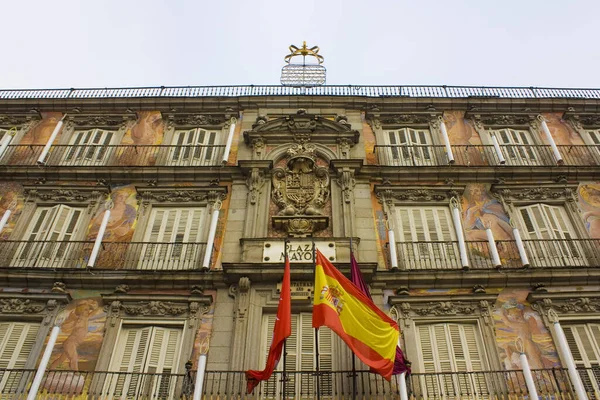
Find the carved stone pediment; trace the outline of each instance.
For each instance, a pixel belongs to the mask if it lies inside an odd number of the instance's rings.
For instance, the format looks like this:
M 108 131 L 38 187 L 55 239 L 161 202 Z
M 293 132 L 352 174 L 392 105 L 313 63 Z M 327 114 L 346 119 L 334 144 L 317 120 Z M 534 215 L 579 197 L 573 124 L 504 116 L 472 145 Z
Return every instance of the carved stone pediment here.
M 574 315 L 597 314 L 600 310 L 600 291 L 570 291 L 568 292 L 533 292 L 529 294 L 528 299 L 534 309 L 539 312 L 548 316 L 554 313 L 560 316 Z
M 530 122 L 535 120 L 535 115 L 531 114 L 482 114 L 469 112 L 464 116 L 467 118 L 472 118 L 478 126 L 506 127 L 521 126 L 528 126 Z
M 21 125 L 40 120 L 41 118 L 39 112 L 33 111 L 29 113 L 20 113 L 0 114 L 0 127 L 8 128 L 17 127 Z
M 474 293 L 475 294 L 455 295 L 410 296 L 404 295 L 397 295 L 388 297 L 388 302 L 393 308 L 394 314 L 400 319 L 404 320 L 406 325 L 410 325 L 410 320 L 414 318 L 456 317 L 465 316 L 481 317 L 486 324 L 491 324 L 491 310 L 497 296 L 496 294 Z
M 379 117 L 379 123 L 382 125 L 427 125 L 431 122 L 433 117 L 429 112 L 425 114 L 403 114 L 387 115 L 383 115 Z
M 330 197 L 330 181 L 328 169 L 317 165 L 314 146 L 310 144 L 300 144 L 289 147 L 286 167 L 272 169 L 272 199 L 279 209 L 279 214 L 273 217 L 273 223 L 276 229 L 284 230 L 293 237 L 305 237 L 319 230 L 325 229 L 328 225 L 329 218 L 323 215 L 322 210 Z
M 168 126 L 179 127 L 183 128 L 186 127 L 217 126 L 223 126 L 229 119 L 223 114 L 191 114 L 193 113 L 181 114 L 177 113 L 175 114 L 168 114 L 166 118 Z
M 75 187 L 67 186 L 45 186 L 40 185 L 36 186 L 24 186 L 24 196 L 30 200 L 34 200 L 36 199 L 43 202 L 64 203 L 77 203 L 94 204 L 108 194 L 109 190 L 107 187 L 95 186 L 79 186 Z
M 290 142 L 290 136 L 294 139 L 301 142 L 309 141 L 313 137 L 318 138 L 319 143 L 327 143 L 336 144 L 342 138 L 350 139 L 353 144 L 358 143 L 359 136 L 359 132 L 351 129 L 351 127 L 344 116 L 340 116 L 334 120 L 329 119 L 319 115 L 309 114 L 301 110 L 298 113 L 269 120 L 264 116 L 259 116 L 251 131 L 244 132 L 244 139 L 247 145 L 253 145 L 257 139 L 270 144 L 278 144 Z
M 406 203 L 437 202 L 449 202 L 451 198 L 461 196 L 464 191 L 465 185 L 459 185 L 422 186 L 406 186 L 384 185 L 376 185 L 375 190 L 376 196 L 380 202 L 399 202 Z
M 510 204 L 514 201 L 518 202 L 531 201 L 550 201 L 554 200 L 559 201 L 576 201 L 577 184 L 544 184 L 535 186 L 494 184 L 490 191 L 494 196 L 502 201 L 506 204 Z
M 160 203 L 185 203 L 194 202 L 199 203 L 221 201 L 225 199 L 227 194 L 227 187 L 223 186 L 202 186 L 200 187 L 136 187 L 138 195 L 138 199 L 145 203 L 155 202 Z
M 134 113 L 113 114 L 83 113 L 69 113 L 65 119 L 67 124 L 69 124 L 77 128 L 99 128 L 118 129 L 125 124 L 136 119 L 136 114 Z
M 34 293 L 2 292 L 0 295 L 0 314 L 8 314 L 38 316 L 41 317 L 46 325 L 50 323 L 61 307 L 69 303 L 72 299 L 68 293 Z
M 564 114 L 564 118 L 570 121 L 577 127 L 585 129 L 594 129 L 600 127 L 600 114 L 594 113 L 596 114 L 586 114 L 576 113 L 573 111 L 568 111 Z

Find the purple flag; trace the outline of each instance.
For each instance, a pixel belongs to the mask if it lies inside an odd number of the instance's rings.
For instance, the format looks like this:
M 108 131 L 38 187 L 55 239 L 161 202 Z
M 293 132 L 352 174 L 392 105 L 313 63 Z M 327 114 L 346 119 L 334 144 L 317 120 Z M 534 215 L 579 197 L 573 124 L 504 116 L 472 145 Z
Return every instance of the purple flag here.
M 364 280 L 361 272 L 357 262 L 354 256 L 352 250 L 350 255 L 351 263 L 351 280 L 368 298 L 372 300 L 370 292 Z M 395 375 L 405 372 L 409 375 L 411 371 L 410 366 L 410 361 L 407 360 L 399 346 L 397 346 L 395 360 L 392 374 Z

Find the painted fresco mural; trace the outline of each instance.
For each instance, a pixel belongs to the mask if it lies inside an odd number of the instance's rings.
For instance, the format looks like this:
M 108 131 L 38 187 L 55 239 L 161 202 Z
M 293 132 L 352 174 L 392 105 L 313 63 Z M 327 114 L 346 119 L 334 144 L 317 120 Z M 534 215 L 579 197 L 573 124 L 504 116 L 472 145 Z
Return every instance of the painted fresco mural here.
M 191 359 L 193 361 L 193 365 L 192 369 L 197 369 L 198 359 L 200 354 L 209 354 L 210 341 L 212 336 L 215 306 L 214 300 L 207 312 L 204 314 L 195 339 Z M 216 297 L 216 292 L 212 291 L 205 291 L 205 294 L 212 295 L 215 300 Z
M 581 211 L 584 224 L 591 238 L 600 239 L 600 182 L 592 183 L 581 184 L 578 189 L 579 206 Z
M 451 145 L 466 146 L 460 150 L 465 154 L 455 154 L 456 163 L 474 165 L 487 165 L 479 149 L 474 147 L 465 147 L 468 146 L 482 146 L 481 139 L 478 134 L 471 121 L 465 118 L 465 111 L 451 111 L 444 112 L 443 116 Z
M 520 260 L 517 249 L 515 244 L 511 242 L 514 238 L 508 216 L 500 202 L 489 193 L 489 185 L 481 184 L 470 184 L 466 186 L 465 191 L 462 197 L 463 223 L 463 228 L 465 232 L 465 240 L 472 242 L 478 242 L 469 244 L 470 250 L 476 264 L 476 257 L 482 257 L 489 260 L 491 257 L 487 241 L 486 228 L 489 227 L 492 231 L 501 260 L 506 267 L 520 267 Z
M 158 111 L 144 111 L 138 113 L 138 119 L 134 126 L 126 132 L 121 143 L 123 145 L 135 145 L 141 147 L 127 147 L 116 156 L 118 160 L 119 165 L 143 165 L 150 166 L 155 165 L 159 148 L 145 147 L 146 146 L 155 146 L 161 144 L 163 140 L 164 130 L 164 125 L 161 113 Z
M 562 119 L 563 112 L 559 112 L 557 113 L 546 113 L 542 114 L 545 119 L 551 134 L 557 145 L 584 145 L 585 143 L 581 137 L 571 126 L 568 122 Z M 542 132 L 541 136 L 544 143 L 548 144 L 545 136 Z
M 366 161 L 368 165 L 376 165 L 377 161 L 375 153 L 375 148 L 376 140 L 375 135 L 371 127 L 367 122 L 365 118 L 365 114 L 361 113 L 362 130 L 362 134 L 361 136 L 364 141 L 365 151 L 366 157 Z
M 0 182 L 0 218 L 4 215 L 7 210 L 11 209 L 11 215 L 4 228 L 0 233 L 0 239 L 7 240 L 10 236 L 14 228 L 16 222 L 20 215 L 23 208 L 23 186 L 14 182 Z
M 24 135 L 18 143 L 20 145 L 30 145 L 35 147 L 21 146 L 14 150 L 8 162 L 9 164 L 28 165 L 34 165 L 42 151 L 43 146 L 46 145 L 54 129 L 64 114 L 57 112 L 41 112 L 42 119 L 27 132 Z M 56 138 L 54 143 L 58 143 L 64 130 L 64 126 Z
M 529 293 L 529 289 L 504 289 L 497 298 L 493 314 L 497 343 L 501 360 L 507 370 L 520 369 L 519 350 L 517 342 L 522 343 L 523 349 L 528 358 L 529 363 L 532 369 L 554 368 L 561 365 L 551 337 L 540 316 L 531 307 L 526 298 Z
M 124 254 L 132 238 L 136 224 L 138 206 L 136 198 L 136 190 L 134 185 L 117 186 L 111 193 L 111 199 L 114 204 L 103 239 L 104 245 L 98 256 L 95 267 L 100 268 L 118 269 L 122 267 L 125 260 Z M 104 216 L 105 209 L 104 206 L 100 206 L 92 218 L 90 223 L 86 240 L 91 241 L 96 239 L 100 225 Z M 89 246 L 91 251 L 91 243 Z

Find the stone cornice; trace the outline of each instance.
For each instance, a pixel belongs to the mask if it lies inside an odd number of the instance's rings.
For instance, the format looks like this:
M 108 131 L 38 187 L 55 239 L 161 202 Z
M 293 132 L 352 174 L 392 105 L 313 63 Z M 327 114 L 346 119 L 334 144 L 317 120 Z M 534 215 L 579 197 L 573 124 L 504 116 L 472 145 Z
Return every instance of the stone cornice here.
M 94 204 L 109 193 L 108 187 L 98 186 L 74 186 L 70 185 L 60 186 L 53 186 L 38 185 L 34 186 L 24 186 L 24 195 L 27 200 L 32 201 L 34 200 L 42 202 L 90 205 Z
M 76 129 L 91 128 L 118 129 L 127 123 L 136 120 L 137 117 L 135 113 L 130 112 L 112 113 L 92 113 L 68 112 L 65 119 L 66 123 L 72 126 Z
M 527 128 L 530 124 L 536 120 L 536 113 L 531 112 L 519 113 L 484 113 L 477 111 L 467 111 L 465 114 L 465 118 L 471 119 L 481 128 L 489 127 L 496 128 L 506 127 Z
M 212 202 L 218 200 L 222 201 L 226 198 L 227 192 L 227 187 L 215 185 L 213 186 L 192 186 L 170 187 L 135 187 L 138 194 L 138 199 L 145 203 L 157 202 L 158 203 L 201 203 Z
M 496 197 L 502 200 L 507 204 L 514 202 L 543 201 L 568 201 L 572 202 L 576 201 L 578 183 L 546 183 L 542 184 L 538 183 L 536 184 L 495 184 L 491 186 L 490 192 Z
M 22 112 L 0 113 L 0 127 L 18 127 L 24 124 L 40 120 L 41 118 L 40 114 L 36 111 L 32 111 L 28 112 Z
M 231 116 L 230 113 L 225 114 L 221 113 L 216 114 L 198 113 L 163 113 L 163 118 L 167 121 L 167 125 L 176 129 L 181 128 L 212 127 L 217 127 L 222 128 L 225 123 L 228 122 Z
M 375 185 L 374 189 L 376 196 L 380 202 L 405 203 L 440 202 L 447 202 L 454 197 L 460 197 L 464 191 L 466 185 L 429 185 L 415 186 L 393 185 L 385 184 L 383 185 Z

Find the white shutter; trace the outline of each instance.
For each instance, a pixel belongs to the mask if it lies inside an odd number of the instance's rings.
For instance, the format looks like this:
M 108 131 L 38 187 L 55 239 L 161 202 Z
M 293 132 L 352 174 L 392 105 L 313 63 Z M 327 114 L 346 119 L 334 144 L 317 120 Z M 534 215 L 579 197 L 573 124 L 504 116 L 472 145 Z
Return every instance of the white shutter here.
M 473 394 L 486 387 L 483 375 L 469 373 L 483 371 L 484 367 L 483 353 L 481 343 L 481 337 L 476 324 L 444 323 L 421 325 L 417 326 L 418 333 L 421 369 L 424 374 L 421 378 L 421 388 L 430 396 L 439 396 L 441 392 L 447 396 Z
M 526 130 L 504 129 L 493 131 L 498 140 L 505 157 L 510 164 L 517 165 L 530 165 L 538 159 L 533 140 L 530 132 Z
M 564 332 L 571 352 L 576 365 L 579 369 L 579 373 L 583 383 L 589 393 L 600 391 L 600 324 L 596 323 L 589 323 L 587 324 L 577 324 L 564 326 Z
M 114 136 L 114 132 L 98 129 L 90 129 L 92 130 L 74 132 L 69 142 L 69 145 L 61 163 L 74 165 L 83 163 L 87 165 L 92 164 L 99 164 L 103 163 L 108 152 L 108 150 Z
M 582 250 L 577 242 L 573 241 L 577 236 L 564 208 L 565 207 L 539 203 L 527 206 L 519 207 L 519 214 L 522 221 L 522 225 L 525 229 L 525 236 L 527 239 L 544 240 L 539 242 L 532 242 L 532 249 L 534 253 L 534 261 L 541 266 L 545 263 L 551 263 L 545 266 L 555 266 L 567 263 L 570 265 L 582 265 L 585 263 Z M 550 240 L 556 240 L 555 244 L 548 242 Z
M 217 156 L 217 152 L 215 146 L 218 134 L 216 131 L 210 131 L 202 128 L 192 129 L 193 130 L 176 131 L 173 138 L 171 151 L 170 162 L 174 165 L 214 165 Z
M 16 389 L 21 377 L 19 373 L 3 370 L 20 369 L 24 369 L 32 349 L 36 342 L 37 336 L 39 329 L 39 324 L 31 323 L 0 323 L 0 391 L 5 388 L 10 392 Z
M 404 265 L 413 268 L 424 268 L 433 267 L 437 268 L 448 264 L 448 260 L 457 260 L 457 252 L 455 234 L 449 207 L 439 206 L 415 207 L 396 207 L 397 234 L 402 243 L 399 251 L 406 258 Z
M 157 207 L 152 209 L 144 239 L 146 243 L 142 247 L 142 255 L 139 268 L 148 269 L 192 268 L 198 260 L 198 246 L 194 243 L 198 243 L 203 234 L 202 228 L 207 208 L 165 208 Z
M 107 380 L 110 389 L 109 393 L 122 394 L 129 396 L 147 396 L 151 398 L 167 398 L 170 392 L 174 389 L 170 383 L 170 374 L 177 373 L 182 333 L 181 329 L 168 328 L 149 326 L 150 327 L 122 328 L 112 357 L 110 370 L 116 373 Z M 152 374 L 154 375 L 139 375 L 142 373 Z
M 35 212 L 31 222 L 28 227 L 24 236 L 27 242 L 20 244 L 15 261 L 17 266 L 29 266 L 37 261 L 42 261 L 42 266 L 55 268 L 62 267 L 65 259 L 68 258 L 70 249 L 67 242 L 72 240 L 76 237 L 80 224 L 83 213 L 83 208 L 75 208 L 64 205 L 58 205 L 53 207 L 38 207 Z

